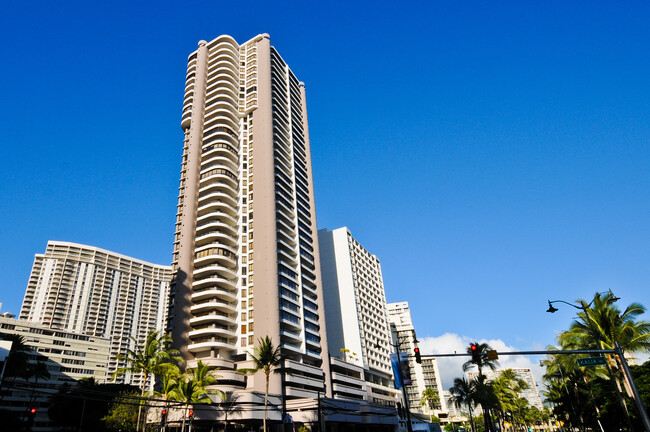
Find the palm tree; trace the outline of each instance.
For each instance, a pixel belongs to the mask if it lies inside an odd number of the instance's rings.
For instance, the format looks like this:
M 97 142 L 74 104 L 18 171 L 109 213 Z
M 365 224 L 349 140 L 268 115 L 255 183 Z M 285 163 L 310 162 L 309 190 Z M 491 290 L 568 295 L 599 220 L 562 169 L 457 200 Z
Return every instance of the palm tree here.
M 199 403 L 213 403 L 208 394 L 216 394 L 221 397 L 225 397 L 224 393 L 215 389 L 206 389 L 208 387 L 216 384 L 218 376 L 214 372 L 214 368 L 204 364 L 200 360 L 195 368 L 191 369 L 176 379 L 176 385 L 170 390 L 168 395 L 170 400 L 181 402 L 184 404 L 182 424 L 181 432 L 184 430 L 189 405 Z
M 480 405 L 483 411 L 483 417 L 486 431 L 490 431 L 494 430 L 494 426 L 492 422 L 491 412 L 498 407 L 499 403 L 491 383 L 487 379 L 485 375 L 481 374 L 471 381 L 470 385 L 473 390 L 473 400 Z
M 265 375 L 265 402 L 264 400 L 265 409 L 263 423 L 263 428 L 265 432 L 267 431 L 268 399 L 270 376 L 271 372 L 278 373 L 277 367 L 282 363 L 281 351 L 279 346 L 275 347 L 270 337 L 268 335 L 263 338 L 258 338 L 258 346 L 254 348 L 254 353 L 250 353 L 255 366 L 254 368 L 243 369 L 237 370 L 241 374 L 253 374 L 261 370 Z
M 171 348 L 172 340 L 170 335 L 157 331 L 152 331 L 147 335 L 144 347 L 139 347 L 134 350 L 129 349 L 125 355 L 121 354 L 117 356 L 117 361 L 126 361 L 128 366 L 120 368 L 113 374 L 112 378 L 129 372 L 134 374 L 141 373 L 143 378 L 142 380 L 140 396 L 144 398 L 147 383 L 151 375 L 158 376 L 163 374 L 167 368 L 171 367 L 174 361 L 180 354 L 177 350 Z M 142 417 L 142 404 L 138 411 L 137 430 L 140 431 L 140 421 Z M 133 342 L 137 347 L 137 341 L 132 337 Z
M 612 293 L 596 293 L 592 302 L 588 303 L 583 300 L 577 300 L 583 310 L 577 314 L 577 319 L 573 321 L 568 331 L 561 333 L 558 339 L 565 349 L 614 349 L 616 341 L 624 352 L 650 351 L 650 321 L 636 321 L 637 317 L 645 312 L 645 307 L 638 303 L 631 303 L 622 313 L 614 304 L 615 299 Z M 614 381 L 619 391 L 619 401 L 626 414 L 628 414 L 628 410 L 621 393 L 621 376 L 622 364 L 620 358 L 607 353 L 608 362 L 607 366 L 611 377 Z M 629 396 L 634 398 L 627 378 L 623 375 L 623 381 Z M 630 417 L 626 415 L 629 427 L 631 428 Z M 618 374 L 614 373 L 613 366 L 617 366 Z
M 464 403 L 468 407 L 471 429 L 474 432 L 474 425 L 472 415 L 472 404 L 474 400 L 474 390 L 471 384 L 464 378 L 455 378 L 453 386 L 449 390 L 451 397 L 451 402 L 455 404 L 460 409 Z
M 472 358 L 463 364 L 463 370 L 466 371 L 470 369 L 474 366 L 477 366 L 478 368 L 479 375 L 483 375 L 482 370 L 488 368 L 494 371 L 499 366 L 499 362 L 495 360 L 488 359 L 487 351 L 492 350 L 491 346 L 486 343 L 481 343 L 475 342 L 466 349 L 468 354 L 472 354 Z M 472 345 L 476 345 L 476 353 L 471 348 Z
M 480 390 L 484 390 L 486 393 L 479 393 L 484 396 L 481 405 L 483 410 L 485 427 L 487 431 L 492 431 L 493 429 L 490 412 L 490 407 L 487 405 L 492 405 L 492 400 L 489 391 L 488 384 L 485 379 L 481 380 L 481 377 L 484 377 L 482 370 L 488 368 L 495 371 L 499 364 L 497 360 L 488 359 L 487 351 L 492 350 L 489 344 L 475 342 L 467 348 L 467 353 L 472 355 L 472 358 L 463 364 L 463 370 L 466 371 L 476 366 L 478 367 L 478 380 L 476 384 L 478 385 Z M 474 352 L 471 348 L 472 346 L 476 346 L 476 350 Z
M 169 405 L 170 395 L 174 388 L 175 389 L 178 384 L 181 374 L 180 370 L 178 366 L 174 364 L 170 364 L 170 366 L 165 369 L 161 377 L 160 384 L 160 391 L 153 391 L 154 396 L 163 398 L 165 402 L 164 403 L 164 408 L 167 412 L 169 409 Z
M 430 411 L 430 415 L 433 419 L 433 411 L 435 407 L 440 401 L 437 391 L 432 387 L 426 387 L 422 392 L 420 400 L 421 400 L 421 406 L 427 407 Z

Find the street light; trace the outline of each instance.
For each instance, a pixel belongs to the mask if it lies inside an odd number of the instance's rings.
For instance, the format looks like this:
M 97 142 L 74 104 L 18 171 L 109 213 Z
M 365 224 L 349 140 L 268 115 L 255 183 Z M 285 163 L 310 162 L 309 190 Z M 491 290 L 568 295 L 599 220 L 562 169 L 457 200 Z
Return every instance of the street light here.
M 614 353 L 618 356 L 623 370 L 623 374 L 629 384 L 633 394 L 633 398 L 646 430 L 650 432 L 650 418 L 646 410 L 628 366 L 622 349 L 617 341 L 614 341 L 615 348 Z M 552 306 L 552 303 L 560 302 L 581 310 L 585 312 L 591 307 L 598 295 L 608 293 L 607 303 L 613 303 L 621 299 L 615 296 L 611 290 L 600 293 L 597 293 L 593 300 L 587 305 L 583 301 L 580 307 L 562 300 L 548 301 L 549 305 L 548 313 L 555 313 L 558 309 Z M 621 391 L 617 389 L 617 395 L 622 406 L 625 407 L 625 403 L 622 396 Z M 629 414 L 625 408 L 626 418 L 631 429 L 631 423 Z M 608 365 L 611 374 L 611 369 Z
M 593 303 L 595 299 L 595 297 L 586 307 L 584 303 L 580 306 L 567 302 L 563 300 L 556 300 L 552 301 L 548 300 L 549 308 L 546 312 L 550 313 L 554 313 L 559 310 L 553 306 L 553 303 L 563 303 L 574 308 L 579 309 L 585 311 L 592 306 Z M 621 299 L 615 296 L 611 290 L 598 293 L 596 295 L 604 294 L 608 294 L 608 300 L 607 298 L 608 303 L 613 303 Z

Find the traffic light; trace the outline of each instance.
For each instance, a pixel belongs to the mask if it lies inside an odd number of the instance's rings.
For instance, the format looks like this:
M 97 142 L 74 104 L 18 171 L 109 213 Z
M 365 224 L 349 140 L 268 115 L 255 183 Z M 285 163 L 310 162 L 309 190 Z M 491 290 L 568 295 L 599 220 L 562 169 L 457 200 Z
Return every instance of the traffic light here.
M 414 349 L 415 359 L 418 364 L 420 364 L 422 362 L 419 348 L 417 347 L 415 348 Z
M 27 430 L 30 431 L 31 431 L 34 424 L 35 416 L 37 411 L 38 410 L 34 407 L 29 410 L 27 422 Z
M 469 350 L 471 354 L 472 360 L 474 363 L 478 363 L 480 360 L 480 354 L 478 350 L 478 346 L 474 343 L 470 345 Z
M 164 427 L 166 424 L 167 414 L 167 410 L 165 409 L 163 409 L 161 413 L 161 425 Z
M 188 414 L 189 414 L 189 423 L 192 424 L 193 416 L 193 410 L 190 410 Z

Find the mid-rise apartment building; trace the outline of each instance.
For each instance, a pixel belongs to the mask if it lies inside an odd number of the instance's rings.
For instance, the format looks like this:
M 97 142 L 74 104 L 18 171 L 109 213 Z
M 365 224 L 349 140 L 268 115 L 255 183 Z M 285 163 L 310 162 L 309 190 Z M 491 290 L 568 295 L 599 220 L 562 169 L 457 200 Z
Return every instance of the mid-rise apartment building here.
M 264 391 L 264 379 L 253 376 L 246 381 L 233 371 L 254 347 L 258 338 L 269 336 L 281 348 L 284 361 L 283 373 L 271 375 L 270 393 L 291 398 L 314 398 L 331 392 L 327 345 L 324 316 L 306 103 L 305 88 L 272 45 L 268 35 L 262 34 L 240 45 L 231 36 L 221 36 L 209 42 L 200 41 L 198 49 L 189 56 L 181 125 L 184 136 L 173 261 L 173 280 L 168 327 L 177 346 L 190 367 L 199 361 L 220 368 L 221 388 L 228 391 L 244 390 Z
M 48 241 L 45 253 L 36 255 L 19 317 L 23 320 L 40 323 L 54 331 L 66 331 L 110 340 L 110 359 L 107 371 L 109 375 L 127 364 L 117 360 L 118 355 L 143 345 L 148 333 L 153 330 L 164 330 L 171 276 L 171 267 L 154 264 L 95 247 L 61 241 Z M 116 381 L 140 386 L 141 376 L 125 374 Z
M 333 390 L 336 397 L 364 398 L 375 404 L 394 405 L 399 393 L 394 387 L 390 357 L 392 341 L 386 311 L 386 301 L 380 262 L 376 256 L 370 253 L 355 239 L 347 228 L 343 227 L 332 231 L 325 229 L 319 231 L 319 239 L 329 350 L 332 357 L 341 357 L 348 362 L 360 366 L 366 389 L 362 394 L 349 380 L 349 375 L 338 379 L 335 375 L 335 366 L 342 373 L 342 365 L 337 362 L 332 362 L 333 378 Z
M 11 349 L 11 342 L 3 339 L 4 335 L 21 335 L 29 349 L 28 362 L 32 365 L 42 362 L 49 376 L 32 377 L 28 378 L 2 376 L 6 371 L 0 361 L 0 376 L 2 383 L 0 394 L 2 407 L 14 411 L 20 416 L 26 415 L 28 409 L 36 408 L 33 431 L 54 430 L 48 416 L 49 398 L 64 384 L 72 384 L 82 378 L 92 378 L 98 383 L 106 382 L 109 378 L 107 371 L 110 357 L 110 339 L 61 330 L 57 330 L 35 322 L 19 319 L 0 317 L 0 346 Z
M 536 407 L 541 410 L 543 409 L 543 405 L 535 379 L 531 369 L 527 368 L 507 368 L 515 374 L 516 378 L 526 383 L 527 387 L 521 391 L 520 396 L 528 400 L 529 404 Z M 505 369 L 498 369 L 492 370 L 489 369 L 481 371 L 486 377 L 488 381 L 492 381 L 498 377 Z M 467 380 L 475 379 L 478 375 L 478 370 L 466 371 Z
M 408 302 L 399 302 L 397 303 L 387 303 L 387 309 L 388 319 L 390 323 L 394 341 L 400 345 L 400 351 L 409 353 L 409 367 L 412 381 L 412 385 L 406 387 L 411 410 L 418 411 L 429 415 L 433 414 L 444 420 L 449 414 L 446 401 L 443 395 L 443 390 L 436 358 L 423 357 L 421 364 L 417 363 L 412 355 L 418 344 Z M 427 388 L 433 388 L 439 400 L 432 410 L 427 404 L 422 404 L 422 393 Z

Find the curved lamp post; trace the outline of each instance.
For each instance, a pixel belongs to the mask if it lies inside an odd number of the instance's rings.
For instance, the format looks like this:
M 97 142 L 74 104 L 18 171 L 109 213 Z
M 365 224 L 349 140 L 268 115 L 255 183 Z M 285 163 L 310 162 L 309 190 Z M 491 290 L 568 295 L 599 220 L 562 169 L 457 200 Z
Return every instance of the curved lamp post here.
M 602 352 L 608 352 L 616 354 L 620 359 L 624 374 L 630 385 L 634 398 L 633 398 L 640 415 L 642 421 L 647 432 L 650 432 L 650 419 L 644 406 L 626 361 L 623 351 L 618 343 L 615 340 L 615 350 L 598 350 Z M 585 305 L 584 303 L 580 306 L 561 300 L 548 301 L 549 309 L 545 312 L 553 313 L 559 310 L 553 306 L 553 303 L 563 303 L 572 307 L 582 310 L 586 312 L 594 302 L 595 298 L 589 304 Z M 595 294 L 597 295 L 607 293 L 610 298 L 607 299 L 608 303 L 613 303 L 621 299 L 615 296 L 611 290 Z M 629 414 L 626 411 L 628 424 L 630 424 Z M 622 395 L 618 393 L 622 403 L 623 403 Z
M 548 300 L 549 308 L 546 312 L 550 313 L 554 313 L 559 310 L 553 306 L 553 303 L 562 303 L 572 307 L 578 309 L 585 311 L 592 306 L 595 299 L 593 299 L 588 305 L 584 305 L 580 306 L 574 304 L 563 300 L 556 300 L 552 301 Z M 621 299 L 618 297 L 616 297 L 611 290 L 598 293 L 596 294 L 608 294 L 608 300 L 607 298 L 608 303 L 614 303 Z

